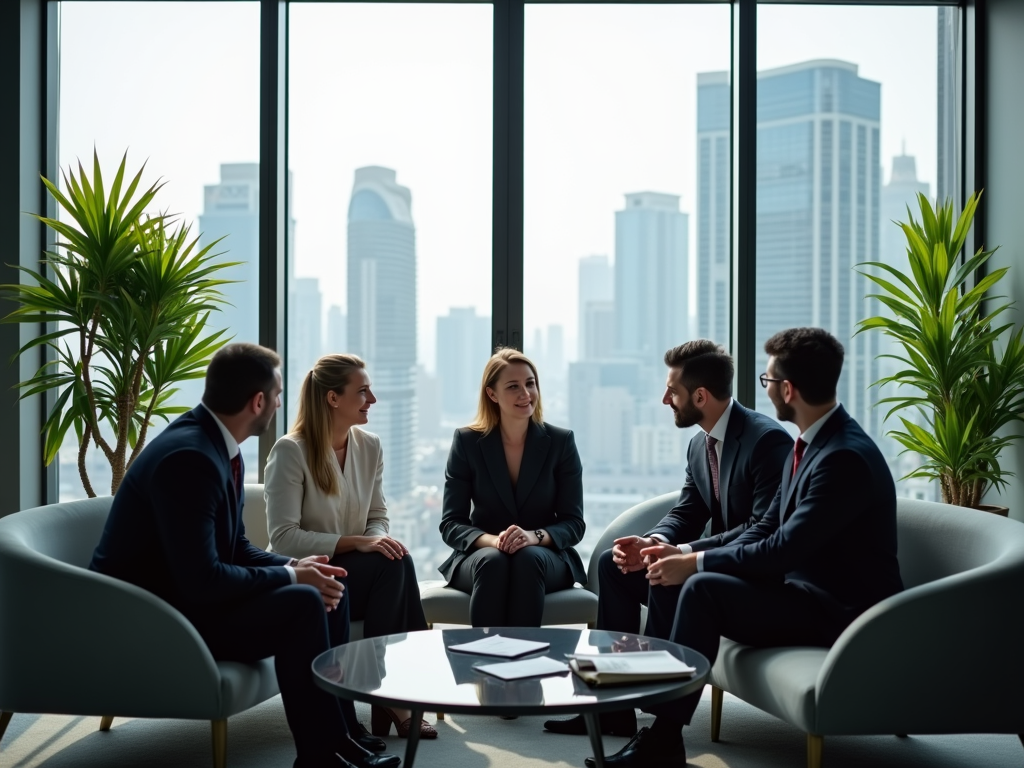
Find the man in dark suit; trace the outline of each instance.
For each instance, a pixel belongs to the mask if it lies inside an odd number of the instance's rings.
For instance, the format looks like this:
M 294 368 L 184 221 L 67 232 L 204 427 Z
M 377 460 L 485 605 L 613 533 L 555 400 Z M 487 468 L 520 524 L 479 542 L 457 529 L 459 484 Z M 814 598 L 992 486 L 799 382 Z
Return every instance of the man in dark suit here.
M 677 504 L 656 527 L 643 536 L 629 536 L 615 540 L 613 548 L 604 552 L 599 559 L 599 603 L 597 628 L 620 632 L 639 633 L 641 604 L 650 606 L 645 634 L 666 639 L 671 629 L 680 586 L 649 584 L 642 549 L 664 543 L 666 552 L 683 553 L 712 549 L 731 542 L 764 516 L 779 486 L 783 466 L 792 449 L 793 439 L 775 420 L 744 407 L 732 399 L 733 360 L 724 348 L 709 340 L 699 338 L 667 351 L 664 358 L 669 370 L 663 402 L 672 409 L 677 428 L 698 426 L 702 429 L 690 440 L 684 485 Z M 631 735 L 637 730 L 634 710 L 601 715 L 602 732 L 618 735 Z M 555 733 L 585 734 L 587 729 L 581 715 L 571 719 L 546 721 L 545 728 Z
M 797 328 L 777 333 L 764 345 L 770 360 L 761 379 L 780 419 L 795 423 L 801 431 L 777 494 L 764 518 L 727 546 L 690 554 L 670 554 L 663 544 L 643 550 L 653 560 L 647 571 L 652 585 L 683 585 L 669 639 L 699 651 L 714 663 L 722 636 L 753 647 L 804 646 L 830 647 L 859 613 L 903 589 L 897 559 L 895 486 L 880 450 L 835 399 L 844 353 L 841 343 L 821 328 Z M 641 729 L 624 748 L 604 762 L 613 768 L 673 766 L 686 764 L 681 727 L 689 722 L 701 696 L 699 691 L 681 700 L 650 708 L 657 717 L 652 727 Z
M 253 662 L 273 655 L 285 710 L 297 747 L 296 768 L 394 768 L 400 762 L 397 756 L 372 754 L 350 736 L 338 699 L 315 686 L 311 670 L 312 659 L 330 648 L 326 611 L 347 611 L 342 584 L 333 577 L 345 577 L 345 570 L 327 565 L 328 557 L 312 557 L 297 561 L 258 549 L 246 539 L 242 519 L 244 471 L 238 443 L 266 431 L 278 407 L 282 389 L 279 357 L 273 351 L 253 344 L 229 344 L 216 353 L 208 367 L 203 403 L 178 418 L 148 445 L 131 465 L 117 493 L 89 568 L 146 588 L 182 612 L 197 629 L 216 660 Z

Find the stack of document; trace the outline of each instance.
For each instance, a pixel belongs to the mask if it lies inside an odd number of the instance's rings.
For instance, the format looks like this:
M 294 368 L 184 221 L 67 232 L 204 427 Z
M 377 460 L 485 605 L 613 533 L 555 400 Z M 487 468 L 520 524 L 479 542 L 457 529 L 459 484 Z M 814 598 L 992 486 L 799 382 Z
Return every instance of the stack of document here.
M 499 635 L 491 635 L 486 638 L 470 642 L 448 646 L 448 650 L 464 653 L 510 658 L 514 658 L 548 649 L 550 644 L 546 642 L 530 641 L 503 637 Z
M 693 676 L 696 670 L 665 651 L 602 654 L 593 655 L 575 654 L 570 658 L 570 667 L 574 673 L 588 684 L 593 686 L 649 682 L 676 679 L 686 679 Z

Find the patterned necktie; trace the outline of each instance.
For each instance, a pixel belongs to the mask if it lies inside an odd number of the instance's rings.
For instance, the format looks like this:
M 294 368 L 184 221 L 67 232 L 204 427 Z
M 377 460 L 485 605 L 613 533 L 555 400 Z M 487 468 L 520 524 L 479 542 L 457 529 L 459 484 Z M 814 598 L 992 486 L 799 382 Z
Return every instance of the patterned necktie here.
M 794 459 L 792 473 L 791 477 L 795 477 L 799 463 L 804 455 L 804 451 L 807 445 L 808 444 L 799 437 L 796 441 L 794 449 Z
M 231 467 L 233 482 L 236 494 L 236 498 L 240 498 L 241 492 L 242 467 L 241 456 L 240 452 L 231 459 Z
M 720 501 L 719 476 L 719 466 L 717 452 L 715 447 L 717 443 L 717 439 L 706 433 L 706 446 L 708 458 L 713 484 L 714 495 L 716 500 Z

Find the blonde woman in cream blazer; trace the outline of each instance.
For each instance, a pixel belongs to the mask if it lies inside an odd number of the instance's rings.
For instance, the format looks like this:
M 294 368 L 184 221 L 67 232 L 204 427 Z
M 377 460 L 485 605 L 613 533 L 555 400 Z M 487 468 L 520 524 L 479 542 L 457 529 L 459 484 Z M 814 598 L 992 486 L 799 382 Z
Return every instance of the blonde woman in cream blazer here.
M 360 427 L 368 423 L 370 407 L 376 402 L 363 361 L 352 355 L 327 355 L 319 360 L 303 381 L 297 418 L 290 433 L 279 439 L 271 451 L 265 470 L 265 492 L 271 550 L 297 559 L 315 554 L 330 556 L 330 564 L 348 571 L 343 579 L 349 616 L 328 618 L 332 646 L 347 642 L 349 620 L 363 620 L 365 638 L 426 629 L 413 561 L 405 545 L 391 537 L 382 485 L 384 462 L 380 438 Z M 372 707 L 372 729 L 375 736 L 387 735 L 393 722 L 400 736 L 407 736 L 411 724 L 409 712 Z M 420 738 L 436 738 L 437 731 L 423 720 L 420 725 Z M 346 707 L 354 720 L 354 708 Z

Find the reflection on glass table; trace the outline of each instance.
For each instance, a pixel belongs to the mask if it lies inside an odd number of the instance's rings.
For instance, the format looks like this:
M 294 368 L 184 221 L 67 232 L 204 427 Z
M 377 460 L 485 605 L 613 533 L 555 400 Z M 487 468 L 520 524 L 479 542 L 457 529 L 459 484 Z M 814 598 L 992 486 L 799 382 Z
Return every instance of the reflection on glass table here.
M 357 641 L 328 650 L 314 661 L 313 670 L 317 685 L 337 696 L 384 706 L 410 709 L 415 723 L 425 710 L 480 715 L 584 714 L 598 766 L 603 766 L 603 750 L 597 718 L 598 713 L 667 702 L 701 689 L 710 669 L 707 659 L 693 650 L 668 641 L 599 630 L 582 630 L 550 627 L 534 628 L 502 628 L 434 630 Z M 571 674 L 521 680 L 504 681 L 475 670 L 475 666 L 500 660 L 493 657 L 448 651 L 449 646 L 499 634 L 505 637 L 547 642 L 550 647 L 526 658 L 544 656 L 563 662 L 568 654 L 627 653 L 644 650 L 664 650 L 697 670 L 692 679 L 668 680 L 651 683 L 592 688 Z M 418 741 L 418 730 L 410 730 L 405 761 L 406 768 L 412 768 Z

